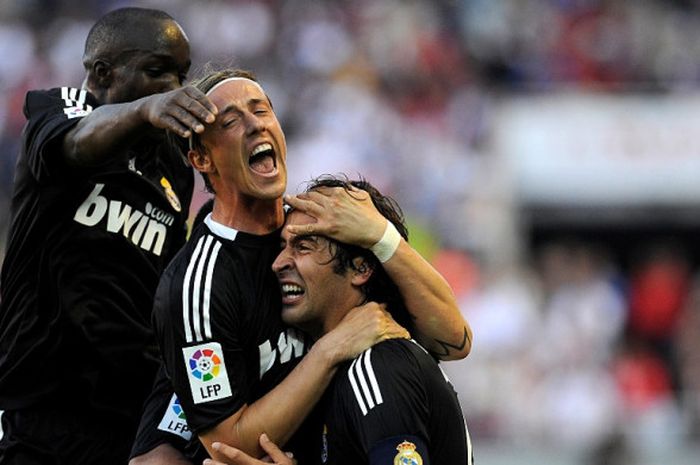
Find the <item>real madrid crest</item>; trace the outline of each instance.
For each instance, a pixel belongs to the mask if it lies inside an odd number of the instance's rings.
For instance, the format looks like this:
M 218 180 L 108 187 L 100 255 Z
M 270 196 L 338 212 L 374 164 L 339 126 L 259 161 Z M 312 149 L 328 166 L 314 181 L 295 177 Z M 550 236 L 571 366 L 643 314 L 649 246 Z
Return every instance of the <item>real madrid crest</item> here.
M 171 205 L 177 212 L 181 212 L 181 205 L 179 199 L 173 189 L 169 181 L 163 176 L 160 181 L 161 185 L 164 189 L 165 194 Z
M 422 465 L 423 463 L 422 458 L 419 453 L 415 450 L 416 448 L 415 444 L 407 441 L 404 441 L 395 448 L 400 452 L 395 456 L 394 461 L 393 460 L 394 465 Z

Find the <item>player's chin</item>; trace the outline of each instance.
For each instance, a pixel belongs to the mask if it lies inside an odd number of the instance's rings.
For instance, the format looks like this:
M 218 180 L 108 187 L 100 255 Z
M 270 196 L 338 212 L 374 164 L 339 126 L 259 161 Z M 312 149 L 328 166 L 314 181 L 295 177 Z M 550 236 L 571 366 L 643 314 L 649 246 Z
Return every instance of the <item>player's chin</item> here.
M 284 323 L 290 325 L 297 325 L 303 322 L 303 310 L 298 302 L 297 303 L 289 304 L 283 303 L 281 316 Z

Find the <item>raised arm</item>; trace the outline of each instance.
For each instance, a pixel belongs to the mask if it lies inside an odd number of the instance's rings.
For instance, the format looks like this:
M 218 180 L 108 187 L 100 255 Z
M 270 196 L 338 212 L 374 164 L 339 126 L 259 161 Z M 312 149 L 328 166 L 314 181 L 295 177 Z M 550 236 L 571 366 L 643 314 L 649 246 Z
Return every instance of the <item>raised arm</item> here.
M 443 360 L 459 359 L 467 356 L 471 349 L 472 333 L 468 322 L 463 318 L 452 290 L 444 278 L 412 247 L 401 238 L 394 253 L 383 264 L 387 273 L 398 287 L 415 324 L 416 338 L 424 347 Z M 376 210 L 367 191 L 353 188 L 350 192 L 342 188 L 319 188 L 307 193 L 284 198 L 287 203 L 317 219 L 317 224 L 300 226 L 287 226 L 290 232 L 296 234 L 322 234 L 342 242 L 370 248 L 382 238 L 389 222 Z
M 261 457 L 265 452 L 259 444 L 259 437 L 264 432 L 276 444 L 285 444 L 300 425 L 320 398 L 334 375 L 338 363 L 354 357 L 373 345 L 386 339 L 409 336 L 405 330 L 396 324 L 385 310 L 375 303 L 368 303 L 361 307 L 357 307 L 345 316 L 341 324 L 318 340 L 312 347 L 310 351 L 286 378 L 272 390 L 252 404 L 246 405 L 212 429 L 198 436 L 213 458 L 224 461 L 226 457 L 212 445 L 216 442 L 228 444 L 256 457 Z
M 105 162 L 107 157 L 121 151 L 154 127 L 169 130 L 183 137 L 189 137 L 193 132 L 200 133 L 204 130 L 204 124 L 214 122 L 217 109 L 201 91 L 190 85 L 164 93 L 151 95 L 128 103 L 109 104 L 98 107 L 75 125 L 65 136 L 63 142 L 63 151 L 67 164 L 75 166 L 94 166 Z

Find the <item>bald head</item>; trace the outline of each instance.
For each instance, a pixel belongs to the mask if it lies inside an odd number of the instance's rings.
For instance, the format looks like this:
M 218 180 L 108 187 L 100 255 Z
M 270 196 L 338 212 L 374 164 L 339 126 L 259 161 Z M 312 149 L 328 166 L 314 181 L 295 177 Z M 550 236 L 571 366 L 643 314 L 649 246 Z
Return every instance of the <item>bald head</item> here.
M 167 92 L 181 86 L 190 68 L 190 46 L 184 31 L 172 17 L 163 11 L 158 10 L 130 7 L 112 11 L 98 20 L 89 33 L 86 42 L 83 62 L 86 72 L 86 78 L 83 85 L 89 91 L 103 104 L 126 102 L 157 93 Z
M 132 7 L 118 9 L 108 13 L 98 20 L 87 35 L 83 59 L 83 64 L 87 70 L 97 58 L 115 62 L 120 53 L 136 50 L 163 48 L 175 35 L 184 36 L 184 32 L 171 16 L 160 10 Z

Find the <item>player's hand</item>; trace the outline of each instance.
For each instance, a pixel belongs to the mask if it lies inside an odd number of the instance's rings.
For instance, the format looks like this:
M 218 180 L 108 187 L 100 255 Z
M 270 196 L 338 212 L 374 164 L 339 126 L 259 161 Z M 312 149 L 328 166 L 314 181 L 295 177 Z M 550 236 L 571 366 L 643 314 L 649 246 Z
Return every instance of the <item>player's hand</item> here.
M 285 196 L 285 201 L 291 206 L 316 219 L 315 223 L 304 225 L 290 225 L 286 227 L 291 234 L 316 234 L 330 237 L 340 242 L 356 245 L 365 248 L 369 248 L 381 239 L 386 227 L 387 221 L 376 208 L 367 192 L 353 187 L 349 190 L 339 187 L 322 187 L 309 192 L 293 196 Z
M 208 459 L 204 460 L 204 465 L 257 465 L 273 463 L 279 465 L 296 465 L 296 460 L 292 457 L 290 453 L 285 453 L 276 445 L 263 433 L 260 437 L 259 441 L 262 448 L 268 455 L 262 459 L 257 459 L 248 455 L 244 452 L 240 450 L 222 443 L 214 443 L 212 446 L 218 453 L 226 458 L 226 462 L 224 462 Z
M 395 321 L 386 309 L 386 305 L 370 302 L 350 310 L 336 327 L 325 335 L 314 344 L 312 350 L 325 350 L 333 364 L 354 358 L 361 353 L 372 346 L 387 339 L 400 338 L 410 338 L 409 332 Z
M 218 112 L 216 107 L 203 92 L 193 86 L 185 86 L 168 92 L 151 95 L 140 100 L 142 114 L 149 123 L 156 127 L 169 130 L 185 138 L 190 137 L 193 132 L 201 133 L 206 129 L 204 125 L 213 123 Z

